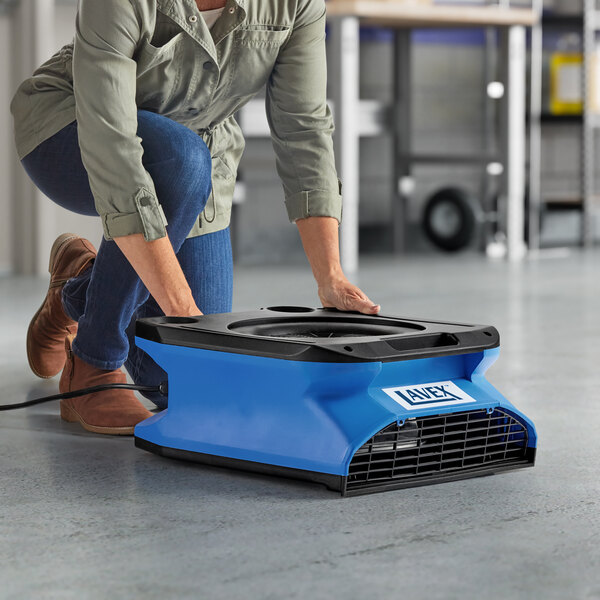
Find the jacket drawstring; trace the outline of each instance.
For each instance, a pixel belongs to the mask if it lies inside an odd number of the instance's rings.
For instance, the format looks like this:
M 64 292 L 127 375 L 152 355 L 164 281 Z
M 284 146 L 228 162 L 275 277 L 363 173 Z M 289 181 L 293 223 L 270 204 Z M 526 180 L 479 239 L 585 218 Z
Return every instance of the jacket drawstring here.
M 207 223 L 211 223 L 215 220 L 216 216 L 216 200 L 214 194 L 214 187 L 212 181 L 212 167 L 211 170 L 211 192 L 208 200 L 203 211 L 204 215 L 204 219 Z M 206 212 L 211 199 L 212 199 L 213 210 L 213 214 L 211 219 L 209 219 Z M 214 128 L 210 127 L 206 129 L 208 136 L 208 142 L 212 141 L 213 129 Z M 210 144 L 207 144 L 209 147 L 210 149 Z
M 212 188 L 212 184 L 211 186 L 211 194 L 203 212 L 204 212 L 204 219 L 207 223 L 211 223 L 215 220 L 216 216 L 216 201 L 214 195 L 214 191 Z M 206 211 L 207 208 L 211 198 L 212 198 L 213 202 L 212 201 L 213 207 L 213 215 L 211 219 L 208 218 Z

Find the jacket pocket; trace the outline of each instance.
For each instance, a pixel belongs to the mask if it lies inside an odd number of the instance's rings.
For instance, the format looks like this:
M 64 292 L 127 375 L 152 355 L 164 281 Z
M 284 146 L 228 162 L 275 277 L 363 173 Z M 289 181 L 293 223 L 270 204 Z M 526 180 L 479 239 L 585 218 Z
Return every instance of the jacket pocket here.
M 185 32 L 179 32 L 164 45 L 160 47 L 155 47 L 147 41 L 143 42 L 136 59 L 137 65 L 137 83 L 136 100 L 138 107 L 157 112 L 164 113 L 169 110 L 171 98 L 178 92 L 183 70 L 182 66 L 185 62 L 185 56 L 189 49 L 187 45 Z
M 147 40 L 145 40 L 140 51 L 140 59 L 145 57 L 153 62 L 155 58 L 164 56 L 165 57 L 172 56 L 178 43 L 182 40 L 185 34 L 184 30 L 174 35 L 167 43 L 160 46 L 154 46 Z
M 257 47 L 265 46 L 272 48 L 279 48 L 286 40 L 291 32 L 290 28 L 285 26 L 265 25 L 250 25 L 236 30 L 236 41 L 244 46 Z
M 240 97 L 250 97 L 260 91 L 268 79 L 274 66 L 281 47 L 287 40 L 291 31 L 289 27 L 282 27 L 259 25 L 249 25 L 244 28 L 240 28 L 235 31 L 234 43 L 231 60 L 230 83 L 226 95 Z
M 235 175 L 222 157 L 213 157 L 212 162 L 212 172 L 211 176 L 212 184 L 212 188 L 203 213 L 203 219 L 208 223 L 212 223 L 217 216 L 227 213 L 231 211 L 232 200 L 236 181 Z
M 214 178 L 224 180 L 230 180 L 235 178 L 235 175 L 232 170 L 226 162 L 223 157 L 217 156 L 219 157 L 213 157 L 212 162 L 212 174 Z

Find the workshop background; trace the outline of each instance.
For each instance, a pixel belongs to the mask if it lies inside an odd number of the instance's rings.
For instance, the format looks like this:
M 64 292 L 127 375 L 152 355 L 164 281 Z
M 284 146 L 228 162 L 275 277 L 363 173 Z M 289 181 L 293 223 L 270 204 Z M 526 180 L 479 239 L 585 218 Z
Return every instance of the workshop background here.
M 358 245 L 344 246 L 345 272 L 387 315 L 494 325 L 500 333 L 502 354 L 490 372 L 490 382 L 535 422 L 540 439 L 535 468 L 508 474 L 343 499 L 317 485 L 167 460 L 136 449 L 131 439 L 92 435 L 59 419 L 57 403 L 0 414 L 0 600 L 31 598 L 97 598 L 332 599 L 423 599 L 600 600 L 599 424 L 600 290 L 598 133 L 600 124 L 600 8 L 595 0 L 327 0 L 327 6 L 388 6 L 390 11 L 457 9 L 467 22 L 472 11 L 484 9 L 532 14 L 532 24 L 523 25 L 525 59 L 512 84 L 524 85 L 522 112 L 510 114 L 514 126 L 509 132 L 506 27 L 441 25 L 398 27 L 398 17 L 373 21 L 360 16 L 359 90 L 361 106 L 353 117 L 361 135 L 358 162 Z M 16 158 L 9 104 L 17 85 L 53 52 L 73 39 L 76 0 L 0 0 L 0 380 L 0 405 L 57 393 L 57 379 L 37 380 L 26 365 L 25 336 L 29 322 L 47 290 L 49 249 L 57 235 L 71 231 L 100 244 L 99 219 L 74 215 L 49 202 L 31 183 Z M 316 288 L 295 227 L 289 223 L 264 114 L 262 93 L 237 115 L 248 140 L 238 176 L 231 227 L 234 256 L 234 311 L 277 305 L 318 306 Z M 398 131 L 399 49 L 409 48 L 410 131 Z M 339 128 L 333 79 L 338 65 L 332 19 L 327 34 L 331 106 Z M 508 193 L 507 180 L 516 174 L 522 186 Z M 411 143 L 398 169 L 398 148 Z
M 415 154 L 478 155 L 485 147 L 487 134 L 482 126 L 490 99 L 486 92 L 492 74 L 485 70 L 490 51 L 484 29 L 434 29 L 412 31 L 412 149 Z M 16 85 L 32 70 L 40 44 L 22 37 L 16 23 L 32 19 L 26 8 L 11 0 L 0 1 L 0 226 L 0 272 L 41 272 L 52 242 L 61 231 L 72 230 L 99 241 L 101 228 L 95 219 L 75 215 L 42 199 L 19 168 L 14 151 L 9 104 Z M 542 73 L 542 123 L 540 239 L 541 247 L 577 246 L 581 240 L 582 196 L 582 117 L 576 101 L 562 106 L 551 95 L 551 68 L 559 72 L 563 56 L 565 74 L 574 71 L 570 56 L 582 64 L 583 22 L 577 16 L 582 10 L 582 2 L 556 0 L 544 3 L 549 15 L 544 30 Z M 301 245 L 289 226 L 283 204 L 282 188 L 275 171 L 274 157 L 265 122 L 263 130 L 253 125 L 241 165 L 233 226 L 236 262 L 243 264 L 285 263 L 303 261 Z M 394 152 L 393 128 L 384 126 L 390 115 L 384 111 L 382 132 L 360 139 L 360 251 L 366 253 L 390 253 L 393 249 L 390 219 L 396 197 L 393 166 Z M 407 200 L 404 251 L 421 253 L 440 252 L 426 237 L 422 223 L 427 200 L 438 190 L 456 186 L 471 196 L 475 207 L 482 206 L 486 215 L 476 215 L 480 220 L 494 219 L 494 211 L 499 208 L 499 223 L 491 228 L 502 230 L 502 197 L 490 200 L 482 197 L 480 164 L 414 163 L 413 190 Z M 361 31 L 360 78 L 360 97 L 388 107 L 393 103 L 393 31 L 366 25 Z M 55 0 L 49 26 L 43 30 L 44 43 L 58 48 L 72 40 L 77 3 L 72 0 Z M 260 95 L 238 116 L 242 125 L 261 116 L 262 102 Z M 562 92 L 581 96 L 581 75 L 565 77 L 567 89 Z M 470 251 L 481 251 L 482 240 L 475 233 L 465 248 Z M 595 238 L 600 230 L 594 215 L 589 216 Z M 590 83 L 591 96 L 600 92 L 600 86 Z M 600 100 L 591 97 L 591 110 L 600 105 Z M 563 15 L 564 23 L 556 25 L 556 15 Z M 589 60 L 596 64 L 596 48 Z M 527 0 L 510 5 L 527 6 Z M 497 129 L 503 128 L 498 118 Z

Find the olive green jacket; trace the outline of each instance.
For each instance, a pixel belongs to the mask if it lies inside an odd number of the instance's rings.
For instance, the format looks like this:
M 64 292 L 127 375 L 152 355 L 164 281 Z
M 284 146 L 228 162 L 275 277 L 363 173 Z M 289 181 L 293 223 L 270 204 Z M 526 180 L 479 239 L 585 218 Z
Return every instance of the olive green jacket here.
M 336 175 L 332 143 L 333 121 L 326 103 L 325 0 L 228 0 L 222 15 L 210 31 L 193 0 L 80 0 L 74 41 L 56 53 L 19 86 L 11 104 L 19 159 L 76 118 L 82 158 L 107 239 L 139 232 L 150 241 L 164 236 L 166 221 L 152 179 L 143 166 L 141 139 L 136 135 L 138 107 L 164 115 L 199 133 L 211 152 L 213 193 L 190 233 L 190 237 L 224 229 L 229 223 L 237 169 L 245 141 L 233 114 L 266 85 L 266 109 L 290 222 L 309 216 L 331 216 L 341 220 L 341 185 Z

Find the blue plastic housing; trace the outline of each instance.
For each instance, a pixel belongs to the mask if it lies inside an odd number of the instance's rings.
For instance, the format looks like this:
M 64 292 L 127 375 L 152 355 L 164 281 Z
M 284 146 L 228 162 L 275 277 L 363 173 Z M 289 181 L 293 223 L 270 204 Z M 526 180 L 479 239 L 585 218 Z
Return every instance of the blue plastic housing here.
M 164 344 L 137 337 L 135 342 L 169 374 L 169 408 L 139 424 L 135 429 L 136 438 L 158 447 L 260 464 L 338 476 L 347 477 L 351 460 L 359 448 L 388 425 L 419 416 L 455 413 L 470 410 L 502 408 L 523 424 L 527 432 L 527 446 L 535 449 L 537 437 L 534 425 L 485 379 L 485 373 L 498 357 L 499 348 L 472 353 L 392 362 L 323 363 L 289 360 Z M 452 382 L 473 400 L 468 404 L 445 406 L 436 401 L 408 410 L 383 389 L 441 381 Z

